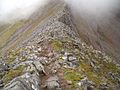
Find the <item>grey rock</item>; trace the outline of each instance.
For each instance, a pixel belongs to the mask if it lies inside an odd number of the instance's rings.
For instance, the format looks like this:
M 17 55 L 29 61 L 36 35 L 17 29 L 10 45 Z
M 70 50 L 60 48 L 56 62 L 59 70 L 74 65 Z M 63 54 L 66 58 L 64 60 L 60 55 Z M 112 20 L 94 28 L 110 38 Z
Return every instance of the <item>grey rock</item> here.
M 48 58 L 46 57 L 39 57 L 38 60 L 39 60 L 41 64 L 46 65 L 49 63 L 48 60 Z
M 73 56 L 69 56 L 68 60 L 71 61 L 75 61 L 77 58 Z
M 107 84 L 105 83 L 101 84 L 100 85 L 100 89 L 105 90 L 109 90 L 109 88 Z
M 46 82 L 45 87 L 47 90 L 60 90 L 59 80 L 58 82 L 59 78 L 56 76 L 52 76 L 54 77 L 50 77 Z
M 42 50 L 42 48 L 40 46 L 38 49 L 38 52 L 41 52 Z
M 81 89 L 82 86 L 84 89 L 85 90 L 94 90 L 94 84 L 91 80 L 90 82 L 86 76 L 85 78 L 81 80 L 78 84 L 78 85 Z
M 4 84 L 2 80 L 0 80 L 0 88 L 4 87 Z
M 3 71 L 8 71 L 9 70 L 9 66 L 6 64 L 4 63 L 0 65 L 0 73 L 5 72 Z
M 25 85 L 22 83 L 20 82 L 22 81 L 15 81 L 13 82 L 9 85 L 4 88 L 4 90 L 27 90 L 27 88 L 23 86 Z
M 65 55 L 61 58 L 66 62 L 68 59 L 67 55 Z
M 67 84 L 70 85 L 72 85 L 72 81 L 67 80 Z
M 33 63 L 36 68 L 39 74 L 40 73 L 46 74 L 45 69 L 44 71 L 44 66 L 38 61 L 34 61 Z
M 5 84 L 4 90 L 39 90 L 40 86 L 39 88 L 40 85 L 39 84 L 40 80 L 39 82 L 39 76 L 38 76 L 35 74 L 25 73 L 25 74 L 12 80 L 11 82 L 6 85 Z

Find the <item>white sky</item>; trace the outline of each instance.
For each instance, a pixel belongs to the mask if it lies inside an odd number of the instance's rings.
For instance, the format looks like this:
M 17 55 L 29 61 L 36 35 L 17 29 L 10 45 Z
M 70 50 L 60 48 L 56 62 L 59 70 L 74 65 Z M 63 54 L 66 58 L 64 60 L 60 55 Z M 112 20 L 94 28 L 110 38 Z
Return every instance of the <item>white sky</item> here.
M 100 17 L 109 16 L 109 15 L 114 13 L 115 9 L 116 11 L 118 7 L 119 9 L 120 1 L 120 0 L 65 0 L 72 8 L 74 11 L 77 11 L 81 13 L 91 15 L 96 17 Z
M 5 22 L 9 22 L 22 19 L 29 17 L 38 7 L 41 7 L 46 4 L 48 0 L 0 0 L 0 22 L 4 23 Z M 72 11 L 76 11 L 83 14 L 84 16 L 85 14 L 92 15 L 94 17 L 101 17 L 101 16 L 103 17 L 107 15 L 108 15 L 112 14 L 110 13 L 116 10 L 116 8 L 118 8 L 120 0 L 65 0 L 71 7 L 74 10 Z
M 13 21 L 17 19 L 21 19 L 29 17 L 37 8 L 44 5 L 45 3 L 46 5 L 47 0 L 0 0 L 0 22 L 6 22 Z

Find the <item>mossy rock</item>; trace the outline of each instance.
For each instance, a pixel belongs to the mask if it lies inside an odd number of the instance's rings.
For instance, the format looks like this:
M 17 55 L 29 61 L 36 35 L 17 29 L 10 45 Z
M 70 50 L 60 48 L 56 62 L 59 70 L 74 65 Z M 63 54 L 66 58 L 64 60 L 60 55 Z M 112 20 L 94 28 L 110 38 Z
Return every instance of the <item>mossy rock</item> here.
M 8 82 L 16 77 L 21 75 L 22 74 L 25 67 L 26 66 L 21 66 L 23 65 L 20 66 L 15 69 L 11 69 L 10 71 L 6 72 L 5 77 L 4 75 L 3 80 L 5 84 L 8 83 Z
M 82 75 L 78 72 L 74 70 L 70 69 L 65 69 L 64 72 L 64 76 L 65 80 L 73 81 L 72 82 L 71 88 L 73 88 L 70 90 L 76 90 L 77 86 L 77 83 L 82 79 L 83 79 Z

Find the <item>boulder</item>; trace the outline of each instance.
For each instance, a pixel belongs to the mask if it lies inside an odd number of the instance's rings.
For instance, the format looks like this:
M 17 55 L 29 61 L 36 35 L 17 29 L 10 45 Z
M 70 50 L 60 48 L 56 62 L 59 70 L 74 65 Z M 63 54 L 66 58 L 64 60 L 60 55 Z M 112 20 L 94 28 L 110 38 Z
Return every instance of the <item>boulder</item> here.
M 69 56 L 68 61 L 75 61 L 77 58 L 73 56 Z
M 39 77 L 35 74 L 25 73 L 25 74 L 21 76 L 14 79 L 4 87 L 4 90 L 39 90 L 40 86 L 39 88 L 40 85 L 39 84 L 40 80 L 39 82 Z
M 81 80 L 78 84 L 78 85 L 80 88 L 84 88 L 84 90 L 94 90 L 94 84 L 91 80 L 90 82 L 86 76 L 85 78 Z
M 45 74 L 46 74 L 45 69 L 44 71 L 44 66 L 38 61 L 34 61 L 33 64 L 36 68 L 39 74 L 42 74 L 40 73 Z
M 59 82 L 59 78 L 57 76 L 53 76 L 53 77 L 48 78 L 47 82 L 46 80 L 45 88 L 48 90 L 61 90 L 60 87 Z
M 0 87 L 1 89 L 4 85 L 3 81 L 1 79 L 0 81 Z

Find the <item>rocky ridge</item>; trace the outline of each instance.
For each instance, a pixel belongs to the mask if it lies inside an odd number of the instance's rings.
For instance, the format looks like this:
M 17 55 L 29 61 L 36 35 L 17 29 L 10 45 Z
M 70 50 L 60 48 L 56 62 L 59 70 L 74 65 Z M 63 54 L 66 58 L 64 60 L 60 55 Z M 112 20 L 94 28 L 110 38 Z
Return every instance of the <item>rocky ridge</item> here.
M 72 17 L 69 11 L 69 9 L 65 4 L 64 6 L 61 10 L 57 12 L 55 16 L 52 17 L 46 22 L 42 25 L 38 26 L 34 32 L 29 40 L 24 41 L 22 45 L 15 50 L 13 50 L 10 52 L 6 53 L 6 55 L 0 59 L 0 88 L 3 90 L 119 90 L 120 86 L 120 65 L 113 62 L 112 58 L 111 58 L 104 53 L 100 51 L 96 50 L 91 46 L 89 46 L 85 43 L 81 41 L 77 34 L 75 26 L 72 20 Z

